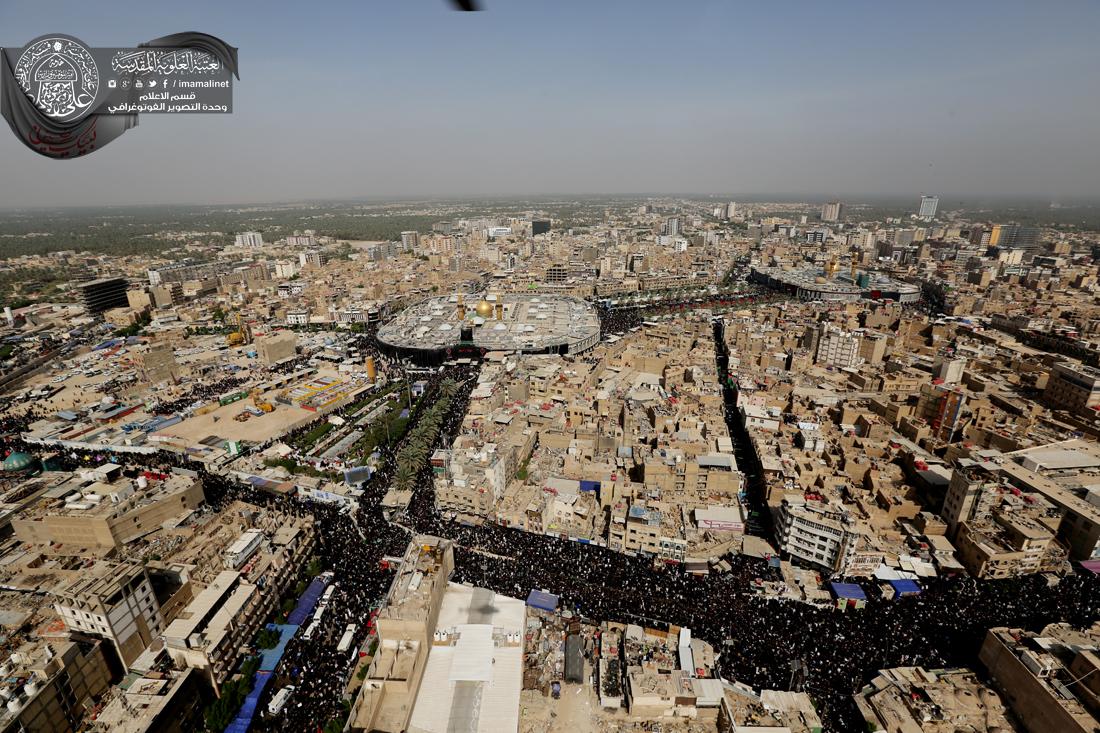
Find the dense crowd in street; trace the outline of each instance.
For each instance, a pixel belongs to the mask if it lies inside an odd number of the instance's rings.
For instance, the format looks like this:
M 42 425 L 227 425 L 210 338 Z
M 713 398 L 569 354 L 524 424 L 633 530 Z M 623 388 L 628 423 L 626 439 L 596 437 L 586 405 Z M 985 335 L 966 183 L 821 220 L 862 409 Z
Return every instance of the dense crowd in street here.
M 1056 620 L 1084 626 L 1096 620 L 1100 606 L 1100 578 L 1076 574 L 1051 585 L 1042 577 L 977 582 L 966 578 L 943 579 L 925 585 L 922 595 L 893 601 L 873 598 L 865 609 L 840 613 L 792 601 L 765 599 L 752 593 L 751 582 L 772 572 L 763 561 L 744 556 L 730 558 L 733 572 L 699 577 L 655 567 L 651 560 L 628 556 L 602 548 L 491 525 L 471 527 L 445 520 L 435 509 L 431 468 L 425 464 L 417 477 L 412 504 L 392 525 L 383 518 L 379 503 L 393 479 L 401 441 L 382 447 L 383 460 L 355 511 L 275 496 L 188 464 L 182 455 L 162 453 L 154 457 L 117 454 L 93 458 L 150 467 L 185 466 L 199 471 L 209 503 L 217 510 L 235 499 L 315 517 L 322 570 L 333 571 L 336 589 L 319 633 L 309 642 L 300 634 L 291 641 L 261 704 L 284 683 L 298 688 L 278 720 L 256 720 L 260 730 L 314 731 L 345 713 L 344 691 L 356 659 L 335 649 L 347 623 L 359 623 L 356 648 L 367 635 L 370 612 L 384 597 L 393 574 L 382 566 L 382 558 L 402 554 L 412 531 L 448 537 L 456 542 L 456 580 L 522 599 L 535 587 L 560 595 L 563 608 L 595 621 L 609 620 L 655 626 L 671 624 L 692 628 L 692 634 L 715 645 L 721 675 L 759 688 L 788 689 L 792 686 L 810 692 L 829 731 L 848 732 L 864 727 L 850 696 L 880 668 L 901 665 L 977 665 L 977 651 L 987 628 L 1005 625 L 1036 629 Z M 452 379 L 460 386 L 442 423 L 440 445 L 449 441 L 460 427 L 479 366 L 454 366 L 427 376 L 427 393 L 414 407 L 412 419 L 432 403 L 442 379 Z M 27 448 L 13 435 L 41 414 L 34 409 L 0 420 L 6 450 Z M 76 464 L 85 457 L 75 452 L 61 457 Z
M 196 404 L 216 400 L 227 392 L 243 386 L 250 380 L 244 376 L 228 376 L 209 383 L 197 385 L 185 396 L 170 400 L 159 402 L 154 409 L 155 413 L 161 415 L 172 415 Z

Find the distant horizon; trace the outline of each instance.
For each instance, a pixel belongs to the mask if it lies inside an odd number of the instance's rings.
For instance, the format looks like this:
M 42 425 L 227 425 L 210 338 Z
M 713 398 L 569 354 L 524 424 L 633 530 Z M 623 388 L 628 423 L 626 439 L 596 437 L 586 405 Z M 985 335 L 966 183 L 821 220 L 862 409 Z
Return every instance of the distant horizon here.
M 447 0 L 331 0 L 320 7 L 286 2 L 196 0 L 151 8 L 138 0 L 111 0 L 108 12 L 94 4 L 0 3 L 0 44 L 14 48 L 46 33 L 68 33 L 93 46 L 133 45 L 166 34 L 193 30 L 212 34 L 239 48 L 240 74 L 230 115 L 147 114 L 119 140 L 76 160 L 49 160 L 24 147 L 9 131 L 0 136 L 0 205 L 8 209 L 40 206 L 195 205 L 388 198 L 536 196 L 532 191 L 774 191 L 791 188 L 825 199 L 938 193 L 942 199 L 1008 197 L 1041 200 L 1100 197 L 1100 97 L 1089 93 L 1100 73 L 1093 30 L 1100 26 L 1100 2 L 1066 0 L 1052 8 L 1024 0 L 978 0 L 960 4 L 932 1 L 919 8 L 865 0 L 828 4 L 802 0 L 776 5 L 739 4 L 721 0 L 486 0 L 484 13 L 454 12 Z
M 840 194 L 802 193 L 697 193 L 675 192 L 604 193 L 600 192 L 551 192 L 546 193 L 483 195 L 441 194 L 431 195 L 357 196 L 243 200 L 219 202 L 168 201 L 137 203 L 60 205 L 54 206 L 0 206 L 0 213 L 44 211 L 67 211 L 170 208 L 233 208 L 249 206 L 302 206 L 368 203 L 373 204 L 455 203 L 459 202 L 516 203 L 524 201 L 541 201 L 611 199 L 631 200 L 644 199 L 675 199 L 701 201 L 712 199 L 717 202 L 815 204 L 838 201 L 846 205 L 911 205 L 915 213 L 922 195 L 939 197 L 940 214 L 954 203 L 965 208 L 986 204 L 1079 207 L 1100 206 L 1100 196 L 1062 197 L 1055 199 L 1038 195 L 1022 195 L 1010 194 L 996 195 L 920 192 L 913 194 Z

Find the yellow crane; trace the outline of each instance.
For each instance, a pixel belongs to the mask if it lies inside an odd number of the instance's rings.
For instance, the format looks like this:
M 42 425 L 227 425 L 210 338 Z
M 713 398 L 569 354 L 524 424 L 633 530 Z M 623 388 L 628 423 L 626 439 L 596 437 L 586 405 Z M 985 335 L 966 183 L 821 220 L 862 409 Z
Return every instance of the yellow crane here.
M 237 321 L 237 330 L 227 335 L 227 344 L 230 346 L 238 346 L 250 342 L 250 335 L 248 330 L 244 323 L 240 310 L 236 311 Z
M 254 406 L 266 413 L 270 413 L 274 410 L 274 406 L 270 403 L 263 400 L 261 390 L 258 388 L 253 388 L 250 393 L 252 401 Z

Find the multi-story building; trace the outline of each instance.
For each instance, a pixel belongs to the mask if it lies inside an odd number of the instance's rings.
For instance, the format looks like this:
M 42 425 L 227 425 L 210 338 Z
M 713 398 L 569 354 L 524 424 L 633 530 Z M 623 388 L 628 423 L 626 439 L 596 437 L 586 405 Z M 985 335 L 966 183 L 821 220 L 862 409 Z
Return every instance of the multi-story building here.
M 299 247 L 312 248 L 316 246 L 316 237 L 311 233 L 302 234 L 296 233 L 292 235 L 288 235 L 286 239 L 288 246 L 295 247 Z
M 212 279 L 221 274 L 231 272 L 240 267 L 248 265 L 248 261 L 218 260 L 211 262 L 195 262 L 191 260 L 186 260 L 161 267 L 152 268 L 147 271 L 150 285 L 154 286 L 191 281 L 199 281 Z
M 299 254 L 299 262 L 302 267 L 319 268 L 323 267 L 328 261 L 328 257 L 324 253 L 317 250 L 309 250 Z
M 967 359 L 964 357 L 952 357 L 940 355 L 936 358 L 933 367 L 933 372 L 936 379 L 940 380 L 943 384 L 952 385 L 960 383 L 963 378 L 967 364 Z
M 817 350 L 815 359 L 816 363 L 837 367 L 852 367 L 858 365 L 862 360 L 860 354 L 862 339 L 861 335 L 855 332 L 844 331 L 828 324 L 821 324 L 819 331 Z
M 22 648 L 10 658 L 8 671 L 0 683 L 0 696 L 6 700 L 5 708 L 0 708 L 0 733 L 72 733 L 84 729 L 87 708 L 92 706 L 109 690 L 111 674 L 102 641 L 81 636 L 80 639 L 66 642 L 44 642 L 30 648 Z
M 941 514 L 947 525 L 949 537 L 955 537 L 962 523 L 978 517 L 986 517 L 991 512 L 993 497 L 1000 484 L 996 474 L 996 466 L 985 462 L 979 462 L 969 459 L 961 459 L 953 470 L 950 479 Z
M 1011 494 L 1006 495 L 1004 503 L 993 511 L 988 518 L 965 521 L 960 525 L 954 542 L 960 562 L 976 578 L 1003 578 L 1043 572 L 1061 572 L 1067 569 L 1065 549 L 1057 542 L 1053 531 L 1042 519 L 1057 523 L 1057 514 L 1052 515 L 1049 505 L 1045 508 L 1026 505 Z
M 988 242 L 989 246 L 1005 249 L 1022 249 L 1027 250 L 1038 247 L 1041 231 L 1036 227 L 1027 227 L 1016 224 L 1000 225 L 994 225 L 990 233 Z
M 263 619 L 266 610 L 259 587 L 248 582 L 240 572 L 227 570 L 222 572 L 168 625 L 163 634 L 166 647 L 176 666 L 195 668 L 204 673 L 216 689 L 233 670 L 242 647 L 255 633 Z
M 133 288 L 127 290 L 127 296 L 128 306 L 131 311 L 144 311 L 152 306 L 152 297 L 148 290 L 141 288 Z
M 201 672 L 192 668 L 181 670 L 172 669 L 170 658 L 163 649 L 156 659 L 167 658 L 154 669 L 140 671 L 140 676 L 132 671 L 125 688 L 119 687 L 110 701 L 96 716 L 91 729 L 96 733 L 187 733 L 203 729 L 204 725 L 203 717 L 204 707 L 213 697 L 213 693 Z
M 179 375 L 179 368 L 174 348 L 170 342 L 161 341 L 149 345 L 148 349 L 135 357 L 139 377 L 142 381 L 156 384 L 165 381 L 175 381 Z
M 828 222 L 838 222 L 842 217 L 843 206 L 842 202 L 834 201 L 823 205 L 821 210 L 820 217 L 821 221 Z
M 1003 454 L 996 450 L 984 451 L 981 460 L 960 458 L 951 478 L 941 513 L 949 529 L 949 536 L 954 536 L 963 522 L 991 519 L 996 509 L 1004 510 L 1008 505 L 1022 503 L 1030 510 L 1041 511 L 1038 521 L 1056 536 L 1059 545 L 1067 550 L 1070 559 L 1080 561 L 1100 558 L 1100 507 L 1088 498 L 1100 475 L 1100 445 L 1090 441 L 1075 439 Z
M 939 197 L 923 195 L 921 197 L 918 217 L 926 221 L 930 221 L 935 218 L 938 209 Z
M 807 499 L 800 495 L 787 494 L 775 511 L 777 541 L 782 551 L 801 561 L 822 567 L 831 572 L 842 574 L 850 572 L 864 534 L 845 508 L 837 502 L 814 499 Z
M 1100 634 L 1095 631 L 1076 631 L 1064 623 L 1046 626 L 1040 633 L 1000 627 L 988 630 L 978 657 L 988 670 L 994 686 L 1004 695 L 1016 717 L 1029 733 L 1093 733 L 1100 728 L 1100 659 L 1096 651 L 1100 643 Z
M 172 282 L 159 285 L 154 285 L 150 286 L 149 291 L 153 307 L 158 308 L 167 308 L 182 301 L 183 297 L 183 290 L 181 282 Z
M 644 464 L 644 486 L 651 491 L 673 493 L 687 491 L 701 495 L 735 497 L 742 487 L 742 476 L 732 454 L 712 454 L 689 457 L 678 451 L 665 451 L 648 456 Z
M 309 324 L 310 314 L 307 309 L 297 309 L 286 312 L 286 324 L 292 326 L 301 326 Z
M 293 277 L 299 273 L 300 269 L 299 263 L 289 260 L 280 260 L 275 263 L 274 273 L 276 278 L 281 279 L 288 279 Z
M 270 335 L 257 341 L 258 354 L 262 362 L 269 366 L 296 355 L 297 339 L 295 333 L 285 332 Z
M 611 507 L 611 514 L 608 532 L 608 547 L 615 551 L 641 555 L 676 563 L 684 562 L 687 544 L 681 527 L 677 524 L 669 506 L 662 502 L 639 499 L 631 500 L 625 497 Z
M 55 592 L 56 600 L 53 606 L 68 628 L 104 638 L 112 642 L 124 666 L 128 667 L 164 629 L 164 620 L 149 577 L 142 565 L 100 562 Z
M 81 302 L 88 314 L 99 314 L 114 308 L 128 307 L 128 284 L 126 279 L 121 277 L 107 277 L 79 284 L 76 286 L 81 298 Z
M 349 728 L 354 731 L 381 731 L 385 733 L 399 733 L 409 729 L 409 723 L 431 649 L 436 637 L 437 622 L 450 577 L 454 569 L 454 549 L 449 540 L 426 536 L 416 536 L 408 547 L 376 621 L 378 647 L 351 712 Z
M 264 242 L 261 234 L 257 232 L 244 232 L 236 234 L 235 239 L 235 246 L 243 248 L 260 248 L 264 246 Z
M 12 519 L 13 531 L 21 540 L 39 545 L 66 544 L 79 547 L 120 549 L 127 543 L 158 529 L 163 522 L 200 506 L 205 499 L 201 482 L 193 472 L 177 469 L 161 478 L 118 478 L 103 481 L 102 474 L 65 484 L 66 496 L 47 496 Z
M 1057 528 L 1057 535 L 1069 550 L 1070 558 L 1077 561 L 1100 559 L 1100 509 L 1095 500 L 1095 486 L 1100 479 L 1100 445 L 1093 441 L 1076 439 L 1019 450 L 1005 455 L 999 470 L 1011 486 L 1026 492 L 1033 492 L 1062 511 L 1062 522 Z
M 419 246 L 419 235 L 417 231 L 403 231 L 401 234 L 401 248 L 407 251 L 416 251 Z
M 939 440 L 950 442 L 953 438 L 958 427 L 966 401 L 966 397 L 963 391 L 939 385 L 922 385 L 915 411 L 915 415 L 923 420 L 930 426 L 932 437 Z
M 1100 369 L 1071 362 L 1057 362 L 1052 368 L 1043 395 L 1044 402 L 1052 408 L 1066 410 L 1080 414 L 1090 414 L 1100 403 Z
M 474 448 L 468 446 L 471 440 L 459 438 L 450 452 L 433 457 L 433 464 L 437 461 L 445 463 L 446 469 L 436 482 L 436 499 L 439 510 L 489 518 L 495 516 L 495 509 L 503 494 L 509 480 L 513 478 L 519 462 L 529 456 L 537 437 L 537 432 L 533 430 L 511 432 L 504 440 Z

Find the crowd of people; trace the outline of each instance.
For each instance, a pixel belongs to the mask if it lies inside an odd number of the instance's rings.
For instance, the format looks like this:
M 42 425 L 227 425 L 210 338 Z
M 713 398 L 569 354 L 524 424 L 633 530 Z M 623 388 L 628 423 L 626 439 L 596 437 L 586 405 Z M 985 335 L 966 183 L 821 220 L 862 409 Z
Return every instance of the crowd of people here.
M 155 414 L 162 415 L 171 415 L 179 412 L 198 403 L 208 402 L 217 399 L 225 393 L 243 386 L 250 381 L 248 377 L 243 376 L 227 376 L 212 382 L 196 385 L 184 396 L 173 399 L 158 402 L 154 409 Z
M 1072 575 L 1052 584 L 1040 576 L 998 581 L 946 578 L 925 584 L 921 595 L 892 601 L 873 597 L 865 609 L 839 612 L 788 600 L 766 599 L 753 593 L 752 582 L 773 572 L 763 561 L 745 556 L 730 557 L 732 572 L 698 577 L 599 547 L 492 525 L 470 527 L 446 519 L 436 510 L 430 466 L 425 465 L 418 475 L 411 504 L 392 524 L 384 518 L 379 504 L 394 476 L 401 440 L 382 447 L 382 461 L 355 510 L 274 495 L 187 463 L 186 456 L 162 452 L 153 457 L 116 454 L 97 458 L 146 467 L 186 466 L 199 471 L 208 502 L 217 510 L 235 499 L 314 517 L 321 569 L 332 572 L 335 589 L 319 632 L 308 642 L 300 633 L 289 642 L 266 697 L 287 683 L 297 688 L 282 715 L 269 721 L 257 716 L 258 730 L 314 731 L 346 714 L 345 691 L 356 660 L 352 654 L 337 652 L 336 645 L 348 623 L 359 624 L 353 650 L 366 638 L 371 611 L 382 601 L 393 576 L 382 558 L 401 555 L 413 532 L 447 537 L 456 543 L 454 579 L 522 599 L 535 587 L 560 595 L 562 607 L 594 621 L 683 626 L 716 647 L 720 675 L 760 688 L 805 690 L 813 697 L 827 730 L 841 732 L 864 728 L 851 697 L 880 668 L 902 665 L 977 666 L 977 652 L 988 628 L 1005 625 L 1034 629 L 1058 620 L 1081 626 L 1096 622 L 1100 608 L 1100 579 L 1089 574 Z M 440 444 L 449 441 L 461 424 L 478 371 L 477 363 L 427 375 L 427 393 L 414 407 L 412 420 L 430 404 L 443 378 L 460 385 L 440 428 Z M 40 414 L 32 407 L 19 416 L 0 420 L 5 449 L 25 449 L 17 433 Z M 75 450 L 61 457 L 77 466 L 85 457 Z

